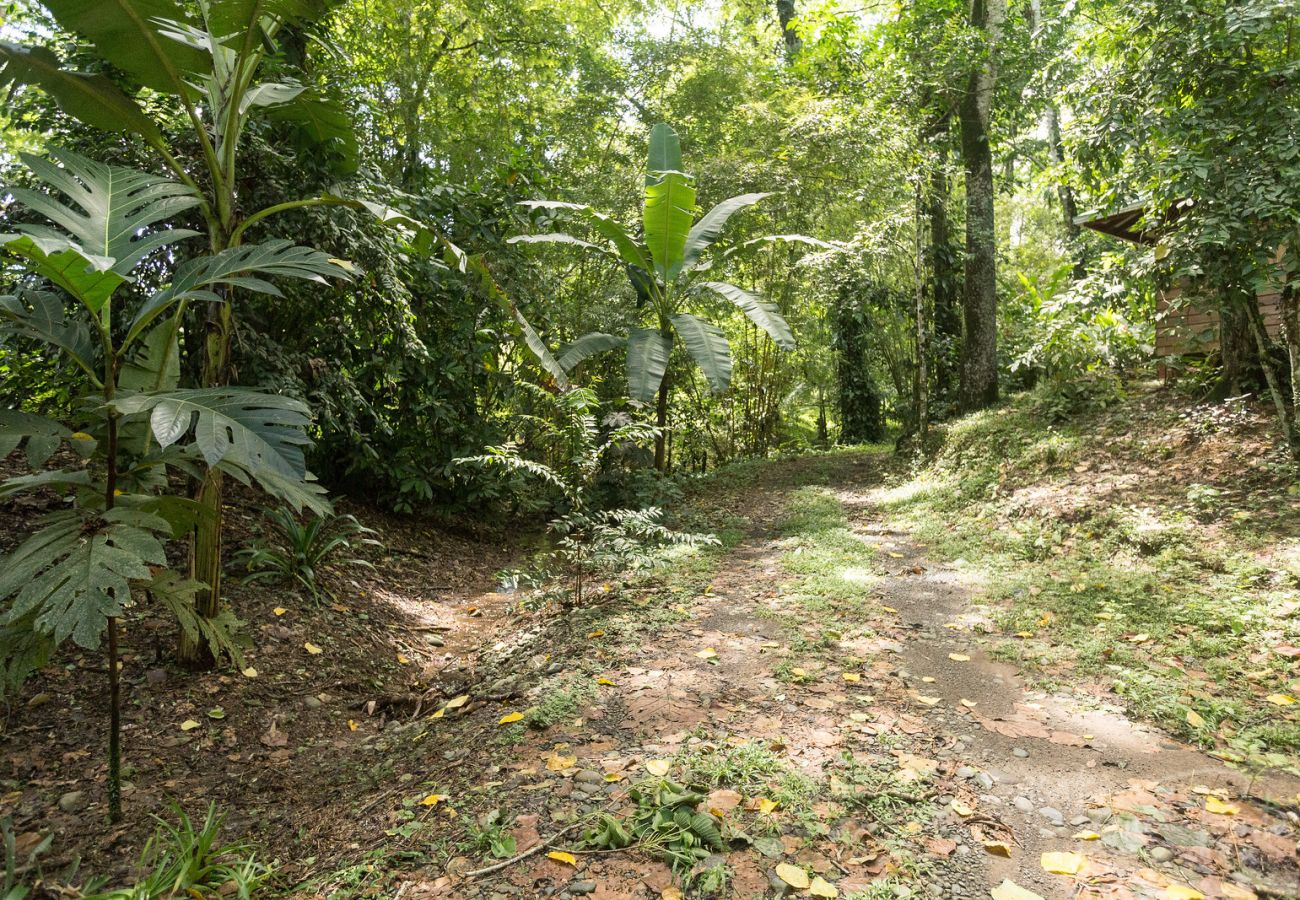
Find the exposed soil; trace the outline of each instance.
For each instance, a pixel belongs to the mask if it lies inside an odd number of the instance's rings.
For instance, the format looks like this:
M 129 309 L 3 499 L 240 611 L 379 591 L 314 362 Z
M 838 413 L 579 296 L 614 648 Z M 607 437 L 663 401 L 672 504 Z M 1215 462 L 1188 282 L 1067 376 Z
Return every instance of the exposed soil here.
M 1255 780 L 1126 716 L 1095 686 L 1081 684 L 1060 697 L 1026 690 L 1012 667 L 990 660 L 984 650 L 988 620 L 973 600 L 979 587 L 965 566 L 938 566 L 874 506 L 885 459 L 864 454 L 775 464 L 737 492 L 700 499 L 716 517 L 731 509 L 747 519 L 745 538 L 698 580 L 665 576 L 628 582 L 584 610 L 521 613 L 514 597 L 493 592 L 493 573 L 510 561 L 507 547 L 365 514 L 389 547 L 375 569 L 330 574 L 338 600 L 318 609 L 285 589 L 232 585 L 231 601 L 251 626 L 255 675 L 182 673 L 161 662 L 172 637 L 163 621 L 144 618 L 127 635 L 125 755 L 130 768 L 126 823 L 104 827 L 102 659 L 87 653 L 64 653 L 26 688 L 10 709 L 0 752 L 6 794 L 0 800 L 24 847 L 54 834 L 44 869 L 52 882 L 80 855 L 87 870 L 123 877 L 168 797 L 194 812 L 210 799 L 229 812 L 230 834 L 251 836 L 280 864 L 279 884 L 302 896 L 667 898 L 675 881 L 669 867 L 648 853 L 582 853 L 574 826 L 593 810 L 628 813 L 628 788 L 664 762 L 679 777 L 684 759 L 740 746 L 764 747 L 826 794 L 809 799 L 811 816 L 761 808 L 760 797 L 720 785 L 703 805 L 754 839 L 711 861 L 729 867 L 723 896 L 750 898 L 786 894 L 775 865 L 794 864 L 846 895 L 907 875 L 911 891 L 944 897 L 983 897 L 1005 878 L 1045 896 L 1162 897 L 1184 884 L 1209 897 L 1298 896 L 1295 800 L 1300 784 L 1282 777 Z M 861 541 L 877 549 L 873 606 L 865 622 L 845 622 L 841 639 L 818 642 L 829 625 L 795 603 L 779 524 L 793 488 L 829 482 Z M 467 825 L 492 808 L 501 809 L 520 853 L 563 832 L 553 849 L 575 853 L 575 865 L 538 853 L 477 878 L 468 873 L 493 862 L 466 844 Z M 850 767 L 885 765 L 897 772 L 901 809 L 884 819 L 843 789 Z M 587 684 L 572 712 L 537 730 L 499 722 L 574 684 Z M 1056 850 L 1084 854 L 1075 875 L 1045 873 L 1039 856 Z M 237 537 L 249 534 L 253 514 L 240 506 L 231 511 Z M 777 676 L 794 661 L 806 669 L 798 684 Z M 801 632 L 812 650 L 791 651 Z

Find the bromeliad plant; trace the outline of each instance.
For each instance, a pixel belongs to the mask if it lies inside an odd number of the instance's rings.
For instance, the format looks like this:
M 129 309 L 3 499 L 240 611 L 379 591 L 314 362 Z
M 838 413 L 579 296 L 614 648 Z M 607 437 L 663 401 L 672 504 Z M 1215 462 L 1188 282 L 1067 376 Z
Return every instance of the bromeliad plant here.
M 168 107 L 179 115 L 158 119 L 107 76 L 67 70 L 51 50 L 0 41 L 0 89 L 10 84 L 35 84 L 52 96 L 68 114 L 95 128 L 135 136 L 182 186 L 204 222 L 211 267 L 226 269 L 231 276 L 197 299 L 206 310 L 201 385 L 218 390 L 230 382 L 235 289 L 260 288 L 237 277 L 240 272 L 254 273 L 265 264 L 291 264 L 296 249 L 287 242 L 246 243 L 249 229 L 271 216 L 289 209 L 332 204 L 363 205 L 331 194 L 292 200 L 258 209 L 247 209 L 247 173 L 240 163 L 241 138 L 256 116 L 293 123 L 303 143 L 330 156 L 339 175 L 356 170 L 357 142 L 349 117 L 337 102 L 289 76 L 278 37 L 288 28 L 309 29 L 326 16 L 337 0 L 115 0 L 103 3 L 80 0 L 42 0 L 60 27 L 83 38 L 102 58 L 149 90 L 153 108 Z M 204 619 L 219 616 L 221 577 L 221 517 L 224 470 L 215 466 L 204 473 L 196 496 L 204 511 L 191 537 L 189 576 L 205 585 L 195 598 L 195 613 Z M 181 122 L 183 138 L 199 148 L 192 158 L 180 158 L 164 129 L 162 122 Z M 189 666 L 205 663 L 203 647 L 183 633 L 178 654 Z
M 382 542 L 367 536 L 376 534 L 375 530 L 362 526 L 355 516 L 316 515 L 302 522 L 292 509 L 282 508 L 265 512 L 277 532 L 274 543 L 260 543 L 237 553 L 249 573 L 243 580 L 247 582 L 268 578 L 293 579 L 305 588 L 313 599 L 319 601 L 322 595 L 334 596 L 318 584 L 318 574 L 323 564 L 332 556 L 363 546 L 382 549 Z M 344 565 L 375 568 L 370 561 L 355 556 L 340 560 Z
M 603 243 L 584 240 L 562 232 L 511 237 L 510 243 L 562 243 L 601 253 L 625 270 L 638 299 L 638 307 L 648 309 L 650 321 L 623 337 L 602 333 L 584 334 L 555 356 L 524 325 L 528 344 L 550 374 L 563 384 L 573 368 L 591 355 L 626 345 L 628 390 L 631 400 L 648 405 L 658 394 L 656 467 L 664 468 L 663 430 L 666 426 L 669 386 L 666 376 L 675 336 L 679 337 L 715 392 L 726 391 L 731 379 L 732 361 L 729 345 L 721 329 L 686 310 L 700 294 L 713 293 L 733 303 L 782 350 L 792 350 L 796 344 L 791 329 L 775 305 L 743 287 L 707 278 L 714 263 L 741 250 L 778 241 L 796 241 L 826 248 L 831 245 L 800 235 L 770 235 L 721 249 L 714 246 L 733 214 L 766 198 L 769 193 L 749 193 L 726 199 L 696 221 L 696 193 L 693 177 L 683 171 L 679 138 L 671 127 L 663 123 L 652 128 L 644 190 L 641 235 L 586 205 L 556 201 L 529 201 L 525 206 L 582 219 Z
M 305 278 L 348 277 L 347 271 L 318 251 L 277 241 L 234 248 L 178 265 L 165 285 L 147 293 L 135 274 L 198 233 L 165 226 L 167 220 L 201 202 L 189 186 L 155 175 L 98 163 L 65 151 L 52 151 L 49 160 L 27 155 L 22 160 L 51 191 L 8 189 L 14 199 L 52 224 L 19 224 L 15 233 L 0 234 L 0 255 L 20 284 L 16 293 L 0 297 L 0 327 L 53 346 L 82 371 L 89 389 L 75 409 L 73 426 L 24 412 L 0 409 L 0 459 L 22 446 L 34 472 L 0 484 L 0 497 L 39 487 L 69 495 L 73 504 L 47 516 L 34 534 L 0 562 L 0 656 L 9 687 L 43 664 L 53 648 L 70 638 L 79 646 L 94 651 L 106 634 L 110 693 L 109 800 L 111 817 L 120 818 L 117 621 L 144 596 L 171 608 L 188 638 L 217 657 L 239 654 L 231 632 L 233 616 L 195 616 L 192 597 L 205 586 L 168 569 L 164 541 L 187 534 L 212 513 L 200 502 L 166 493 L 171 472 L 203 480 L 214 471 L 257 483 L 282 502 L 324 513 L 329 506 L 305 469 L 307 407 L 288 398 L 235 387 L 179 388 L 179 336 L 187 303 L 221 303 L 229 286 L 273 292 L 268 276 Z M 72 468 L 44 468 L 61 445 L 72 449 L 86 464 Z
M 662 524 L 662 509 L 598 509 L 593 503 L 594 486 L 607 458 L 631 445 L 645 445 L 659 433 L 655 427 L 613 416 L 606 419 L 607 432 L 597 423 L 598 399 L 591 388 L 569 388 L 557 395 L 522 381 L 517 388 L 532 397 L 540 413 L 521 417 L 536 427 L 544 442 L 550 442 L 556 462 L 551 465 L 525 457 L 516 443 L 487 448 L 487 454 L 455 460 L 456 465 L 494 469 L 535 479 L 555 490 L 559 514 L 547 524 L 554 543 L 547 562 L 572 583 L 571 604 L 581 605 L 586 585 L 596 577 L 654 565 L 658 561 L 653 550 L 667 546 L 697 547 L 719 543 L 714 536 L 673 531 Z

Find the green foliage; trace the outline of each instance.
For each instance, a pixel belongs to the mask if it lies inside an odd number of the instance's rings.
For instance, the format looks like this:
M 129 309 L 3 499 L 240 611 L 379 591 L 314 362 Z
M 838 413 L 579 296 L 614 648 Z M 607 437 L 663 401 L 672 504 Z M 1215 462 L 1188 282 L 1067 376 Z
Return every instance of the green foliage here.
M 80 895 L 86 900 L 157 900 L 184 895 L 204 896 L 210 893 L 250 900 L 271 877 L 273 869 L 258 861 L 252 846 L 243 842 L 221 844 L 218 839 L 225 817 L 210 803 L 202 821 L 197 823 L 174 801 L 170 807 L 175 824 L 155 815 L 158 826 L 145 846 L 136 865 L 138 879 L 132 886 L 103 891 L 96 890 Z
M 664 778 L 638 785 L 629 791 L 628 798 L 637 807 L 626 822 L 606 814 L 601 815 L 596 825 L 583 833 L 582 842 L 585 847 L 604 850 L 623 849 L 634 845 L 661 856 L 679 874 L 687 874 L 701 859 L 728 850 L 717 819 L 709 813 L 696 811 L 696 807 L 705 799 L 703 795 Z
M 352 553 L 361 547 L 383 548 L 382 543 L 368 536 L 377 532 L 364 526 L 352 515 L 315 515 L 303 523 L 288 508 L 264 511 L 275 530 L 274 544 L 260 543 L 240 551 L 235 557 L 243 562 L 248 573 L 244 581 L 272 578 L 297 581 L 314 600 L 321 600 L 322 594 L 332 596 L 327 588 L 322 588 L 318 580 L 322 567 L 341 554 Z M 335 560 L 337 564 L 375 568 L 369 560 L 353 556 Z
M 509 830 L 510 820 L 505 818 L 499 809 L 494 809 L 482 815 L 471 825 L 469 830 L 471 845 L 475 851 L 481 855 L 488 855 L 496 859 L 507 859 L 515 855 L 517 848 L 516 839 Z

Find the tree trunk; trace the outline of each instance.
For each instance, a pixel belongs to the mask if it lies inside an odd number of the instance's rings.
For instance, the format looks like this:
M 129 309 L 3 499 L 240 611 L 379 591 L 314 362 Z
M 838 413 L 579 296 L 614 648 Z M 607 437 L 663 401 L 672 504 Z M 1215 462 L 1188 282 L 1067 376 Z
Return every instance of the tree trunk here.
M 785 56 L 788 62 L 793 60 L 802 48 L 802 40 L 792 25 L 793 21 L 796 17 L 795 0 L 775 0 L 776 11 L 782 32 Z
M 1007 13 L 1006 0 L 972 0 L 971 25 L 983 32 L 986 54 L 971 73 L 958 110 L 965 177 L 966 211 L 966 254 L 963 305 L 965 331 L 962 352 L 960 401 L 965 410 L 976 410 L 987 406 L 997 400 L 997 347 L 996 246 L 993 165 L 989 128 L 996 73 L 994 54 Z
M 916 374 L 914 385 L 914 404 L 918 436 L 922 449 L 928 436 L 929 416 L 929 371 L 928 360 L 930 349 L 927 337 L 927 315 L 925 299 L 925 288 L 926 276 L 922 236 L 925 207 L 924 192 L 919 179 L 915 186 L 914 209 L 914 284 L 915 350 L 917 359 Z
M 665 472 L 667 464 L 667 426 L 670 383 L 669 372 L 666 370 L 660 386 L 657 399 L 656 422 L 658 433 L 656 437 L 654 465 L 659 472 Z
M 958 270 L 952 242 L 948 205 L 950 186 L 947 168 L 949 149 L 949 127 L 946 117 L 937 144 L 938 157 L 932 163 L 925 213 L 929 223 L 929 258 L 933 312 L 931 351 L 935 380 L 935 396 L 940 402 L 950 400 L 955 392 L 962 331 Z

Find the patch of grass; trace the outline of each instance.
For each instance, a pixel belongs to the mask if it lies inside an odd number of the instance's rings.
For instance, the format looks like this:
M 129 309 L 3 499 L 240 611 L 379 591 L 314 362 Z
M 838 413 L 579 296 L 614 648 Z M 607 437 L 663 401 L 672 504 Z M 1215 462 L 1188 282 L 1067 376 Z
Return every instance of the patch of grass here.
M 995 622 L 1008 637 L 991 648 L 993 657 L 1017 663 L 1046 688 L 1084 675 L 1109 685 L 1137 715 L 1152 719 L 1179 737 L 1210 747 L 1224 748 L 1264 767 L 1300 747 L 1300 723 L 1263 699 L 1270 694 L 1293 695 L 1299 687 L 1285 657 L 1268 652 L 1275 645 L 1300 643 L 1300 594 L 1288 555 L 1275 552 L 1294 538 L 1266 529 L 1267 516 L 1226 504 L 1228 495 L 1240 495 L 1228 479 L 1210 486 L 1203 471 L 1189 484 L 1162 485 L 1158 477 L 1130 483 L 1101 502 L 1090 493 L 1081 473 L 1125 470 L 1122 454 L 1133 454 L 1142 465 L 1162 447 L 1166 458 L 1189 452 L 1169 446 L 1165 433 L 1177 417 L 1135 411 L 1131 402 L 1073 421 L 1049 426 L 1038 414 L 1038 398 L 1031 393 L 949 425 L 936 458 L 877 493 L 878 505 L 911 529 L 934 559 L 960 560 L 989 586 L 985 599 L 996 605 Z M 1260 509 L 1289 503 L 1281 489 L 1277 497 L 1253 499 Z M 1282 767 L 1298 768 L 1294 757 Z
M 590 702 L 596 696 L 596 683 L 586 676 L 568 676 L 559 680 L 556 684 L 545 689 L 539 702 L 524 712 L 524 719 L 518 724 L 529 728 L 543 730 L 555 724 L 574 719 L 583 705 Z
M 788 596 L 809 612 L 860 613 L 865 609 L 872 586 L 879 580 L 875 568 L 877 558 L 874 550 L 853 533 L 843 506 L 833 493 L 821 487 L 804 487 L 793 492 L 779 528 L 784 537 L 782 563 L 784 568 L 799 579 Z

